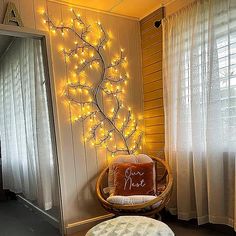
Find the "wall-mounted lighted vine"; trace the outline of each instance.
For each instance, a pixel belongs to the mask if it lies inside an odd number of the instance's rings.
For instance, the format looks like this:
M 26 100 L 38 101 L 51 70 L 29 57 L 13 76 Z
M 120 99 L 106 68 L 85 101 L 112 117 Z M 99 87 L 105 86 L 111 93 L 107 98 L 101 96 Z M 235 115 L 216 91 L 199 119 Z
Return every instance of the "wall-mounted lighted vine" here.
M 108 58 L 104 52 L 109 41 L 109 36 L 100 22 L 96 22 L 96 26 L 92 27 L 84 22 L 80 16 L 72 8 L 73 17 L 69 25 L 60 24 L 56 25 L 46 13 L 45 16 L 45 21 L 53 33 L 59 32 L 63 36 L 70 33 L 75 39 L 74 45 L 72 49 L 68 49 L 62 48 L 66 63 L 71 57 L 76 58 L 76 64 L 73 70 L 74 78 L 68 81 L 64 94 L 71 105 L 76 107 L 79 112 L 74 118 L 74 122 L 84 122 L 90 126 L 86 131 L 85 141 L 90 141 L 95 146 L 103 146 L 113 155 L 120 153 L 125 153 L 132 154 L 137 152 L 141 147 L 142 137 L 142 132 L 139 127 L 130 108 L 127 109 L 124 105 L 124 88 L 129 78 L 129 75 L 126 70 L 127 59 L 124 54 L 124 50 L 121 49 L 118 56 L 113 59 Z M 94 69 L 99 73 L 99 77 L 94 84 L 95 78 L 84 79 L 87 71 Z M 104 102 L 109 101 L 112 108 L 108 109 Z

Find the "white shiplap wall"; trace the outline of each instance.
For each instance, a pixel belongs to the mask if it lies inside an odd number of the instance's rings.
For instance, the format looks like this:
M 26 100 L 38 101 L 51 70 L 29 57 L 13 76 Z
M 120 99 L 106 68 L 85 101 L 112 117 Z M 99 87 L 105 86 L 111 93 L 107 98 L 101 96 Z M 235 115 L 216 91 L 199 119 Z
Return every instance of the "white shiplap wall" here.
M 61 90 L 67 78 L 69 68 L 64 62 L 62 54 L 58 50 L 59 46 L 64 45 L 67 49 L 73 44 L 73 40 L 69 38 L 51 35 L 51 50 L 53 66 L 56 102 L 58 128 L 59 140 L 58 139 L 59 151 L 60 174 L 61 182 L 65 225 L 75 222 L 81 221 L 105 214 L 97 201 L 95 193 L 95 185 L 97 174 L 107 164 L 106 151 L 92 148 L 89 144 L 82 142 L 82 136 L 85 131 L 85 127 L 81 124 L 72 124 L 70 121 L 71 110 L 69 106 L 65 106 L 63 97 L 61 95 Z M 107 50 L 107 57 L 114 55 L 121 47 L 125 49 L 129 62 L 129 71 L 131 79 L 128 86 L 127 93 L 127 102 L 138 114 L 142 114 L 143 109 L 142 88 L 140 41 L 139 21 L 119 17 L 87 10 L 81 8 L 79 11 L 82 17 L 89 21 L 100 20 L 106 29 L 111 30 L 113 37 L 111 48 Z M 45 9 L 53 20 L 59 22 L 64 21 L 68 21 L 71 13 L 68 6 L 64 5 L 48 0 L 10 0 L 16 4 L 22 18 L 25 27 L 46 31 L 47 27 L 43 24 L 43 20 L 39 10 Z M 7 0 L 0 0 L 0 22 L 2 22 L 6 7 Z

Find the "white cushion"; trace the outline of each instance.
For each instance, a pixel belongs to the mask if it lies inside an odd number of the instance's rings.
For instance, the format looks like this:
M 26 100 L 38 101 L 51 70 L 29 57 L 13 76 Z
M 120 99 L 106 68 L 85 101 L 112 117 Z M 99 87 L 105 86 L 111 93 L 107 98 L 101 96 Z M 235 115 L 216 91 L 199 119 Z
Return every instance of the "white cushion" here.
M 146 195 L 136 195 L 126 196 L 112 195 L 106 199 L 106 200 L 112 204 L 125 205 L 132 205 L 145 203 L 152 200 L 156 198 L 156 196 Z M 144 209 L 148 210 L 155 209 L 160 206 L 160 205 L 162 201 L 160 201 L 150 206 L 149 206 Z
M 146 195 L 136 195 L 126 196 L 114 195 L 107 198 L 107 201 L 113 204 L 127 205 L 131 205 L 140 204 L 150 201 L 156 198 L 156 196 Z

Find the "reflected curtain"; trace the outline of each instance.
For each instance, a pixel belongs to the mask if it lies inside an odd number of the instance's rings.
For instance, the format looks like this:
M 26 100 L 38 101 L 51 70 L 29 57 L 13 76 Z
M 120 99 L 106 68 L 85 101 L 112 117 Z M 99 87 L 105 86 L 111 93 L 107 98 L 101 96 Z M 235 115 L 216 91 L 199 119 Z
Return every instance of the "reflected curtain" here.
M 17 38 L 11 45 L 0 61 L 0 135 L 2 150 L 3 187 L 17 193 L 21 193 L 28 199 L 32 201 L 36 201 L 39 206 L 46 210 L 50 209 L 53 205 L 53 199 L 55 199 L 55 178 L 49 120 L 48 112 L 44 70 L 41 45 L 40 40 L 32 39 L 23 39 Z
M 165 149 L 166 157 L 173 171 L 175 182 L 173 196 L 169 206 L 170 211 L 177 214 L 180 219 L 188 220 L 197 217 L 199 224 L 210 222 L 231 225 L 236 231 L 236 203 L 235 176 L 236 165 L 235 161 L 236 151 L 236 1 L 224 0 L 199 0 L 163 20 L 163 56 L 164 90 L 165 124 L 165 138 L 166 142 Z

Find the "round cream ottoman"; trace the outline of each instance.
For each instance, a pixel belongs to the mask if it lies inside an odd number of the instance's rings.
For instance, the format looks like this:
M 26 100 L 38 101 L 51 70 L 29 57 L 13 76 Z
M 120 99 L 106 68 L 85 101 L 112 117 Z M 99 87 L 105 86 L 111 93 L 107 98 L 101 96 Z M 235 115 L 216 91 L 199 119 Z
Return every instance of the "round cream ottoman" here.
M 115 218 L 101 223 L 95 226 L 87 232 L 86 236 L 174 236 L 174 234 L 170 228 L 165 224 L 164 223 L 151 218 L 140 216 L 121 216 L 116 218 Z

